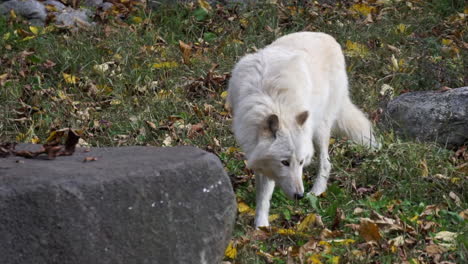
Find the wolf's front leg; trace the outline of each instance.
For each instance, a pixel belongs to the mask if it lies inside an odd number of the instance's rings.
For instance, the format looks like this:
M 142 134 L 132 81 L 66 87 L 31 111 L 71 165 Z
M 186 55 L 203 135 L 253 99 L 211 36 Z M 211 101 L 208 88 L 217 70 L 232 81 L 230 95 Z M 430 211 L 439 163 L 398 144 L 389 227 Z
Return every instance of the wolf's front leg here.
M 275 182 L 267 177 L 259 173 L 255 173 L 256 181 L 256 201 L 255 224 L 256 228 L 263 226 L 269 226 L 269 221 L 268 219 L 269 215 L 270 201 L 274 190 Z
M 331 127 L 327 124 L 323 124 L 318 130 L 315 136 L 314 140 L 316 145 L 319 149 L 319 171 L 317 175 L 316 180 L 311 191 L 315 195 L 319 195 L 323 193 L 327 188 L 327 184 L 331 168 L 331 164 L 329 160 L 328 147 L 329 147 L 330 133 Z

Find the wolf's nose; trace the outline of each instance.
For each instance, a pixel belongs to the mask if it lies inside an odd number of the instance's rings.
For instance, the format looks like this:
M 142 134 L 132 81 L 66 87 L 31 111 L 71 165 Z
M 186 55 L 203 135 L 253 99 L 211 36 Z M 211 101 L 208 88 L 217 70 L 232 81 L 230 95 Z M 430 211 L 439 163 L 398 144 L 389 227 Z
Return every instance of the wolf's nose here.
M 304 196 L 304 194 L 302 193 L 298 194 L 300 193 L 295 193 L 294 195 L 294 199 L 297 200 L 299 200 L 303 198 Z

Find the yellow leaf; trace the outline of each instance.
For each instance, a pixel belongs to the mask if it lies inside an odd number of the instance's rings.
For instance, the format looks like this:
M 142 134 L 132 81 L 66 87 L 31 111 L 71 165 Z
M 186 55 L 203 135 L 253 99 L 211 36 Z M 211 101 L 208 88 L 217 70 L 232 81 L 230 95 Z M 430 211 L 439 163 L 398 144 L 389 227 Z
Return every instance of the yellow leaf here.
M 14 10 L 12 9 L 11 8 L 10 13 L 11 18 L 16 19 L 17 16 Z
M 226 257 L 231 259 L 235 259 L 237 255 L 237 250 L 233 244 L 233 241 L 231 240 L 228 245 L 225 251 L 225 255 Z
M 117 99 L 112 99 L 110 103 L 112 105 L 120 105 L 122 103 L 121 100 Z
M 30 30 L 34 35 L 38 35 L 40 32 L 39 28 L 34 26 L 30 26 L 29 28 Z
M 49 135 L 47 139 L 46 138 L 46 142 L 50 142 L 54 140 L 55 140 L 55 139 L 57 136 L 57 131 L 52 131 Z
M 212 11 L 212 8 L 209 3 L 205 0 L 198 0 L 198 3 L 202 9 L 203 8 L 206 12 L 208 12 Z
M 340 257 L 338 256 L 333 256 L 330 262 L 333 264 L 339 264 L 340 260 Z
M 429 173 L 427 163 L 425 159 L 424 159 L 420 161 L 421 170 L 422 177 L 427 177 Z
M 418 220 L 419 216 L 420 215 L 416 215 L 409 220 L 412 222 L 414 222 Z
M 27 41 L 35 38 L 37 36 L 28 36 L 24 38 L 20 41 Z
M 358 43 L 350 40 L 347 40 L 346 45 L 346 49 L 345 51 L 348 55 L 353 56 L 359 56 L 363 57 L 367 56 L 369 51 L 368 51 L 367 47 L 363 44 Z
M 302 232 L 308 229 L 315 224 L 316 220 L 316 216 L 314 213 L 310 213 L 312 214 L 307 215 L 297 227 L 297 231 Z
M 221 96 L 222 99 L 226 99 L 228 95 L 228 92 L 227 91 L 223 91 L 220 96 Z
M 31 138 L 31 143 L 36 144 L 40 143 L 40 139 L 36 136 L 33 136 L 32 140 Z
M 164 62 L 156 63 L 152 64 L 152 67 L 157 69 L 168 68 L 174 68 L 178 66 L 178 63 L 174 61 L 169 61 L 171 62 Z
M 307 260 L 307 263 L 314 264 L 322 264 L 321 260 L 319 259 L 321 258 L 320 254 L 315 254 L 311 255 Z
M 57 94 L 59 98 L 63 100 L 68 99 L 68 96 L 61 90 L 59 90 Z
M 453 40 L 449 39 L 447 39 L 443 38 L 441 42 L 442 42 L 443 45 L 448 46 L 453 43 Z
M 269 222 L 272 222 L 278 219 L 279 218 L 279 214 L 272 214 L 271 216 L 270 214 L 268 218 Z
M 244 202 L 240 201 L 239 203 L 238 201 L 238 209 L 239 213 L 243 214 L 254 215 L 255 213 L 255 211 L 251 208 Z
M 239 21 L 239 22 L 242 26 L 242 27 L 246 28 L 247 27 L 249 23 L 247 19 L 245 18 L 241 18 Z
M 143 19 L 141 17 L 135 16 L 136 17 L 132 17 L 132 22 L 138 24 L 142 23 Z
M 58 12 L 58 9 L 53 5 L 45 5 L 45 8 L 50 12 Z
M 399 69 L 399 63 L 398 61 L 392 53 L 391 61 L 393 70 L 396 71 L 400 70 Z
M 8 40 L 10 38 L 11 34 L 12 33 L 8 32 L 3 35 L 3 40 Z
M 324 249 L 324 253 L 330 253 L 331 251 L 332 246 L 329 242 L 325 241 L 319 241 L 318 245 L 324 247 L 325 251 Z
M 280 228 L 276 230 L 276 233 L 281 235 L 292 236 L 296 234 L 296 231 L 292 229 Z
M 358 13 L 364 15 L 362 16 L 366 16 L 373 12 L 375 12 L 376 8 L 365 4 L 355 4 L 351 6 L 350 10 Z
M 104 84 L 105 85 L 96 85 L 96 87 L 100 92 L 108 94 L 112 92 L 113 91 L 112 87 L 109 86 Z
M 397 25 L 395 30 L 396 30 L 397 33 L 405 33 L 407 30 L 407 25 L 401 23 Z
M 227 153 L 229 154 L 240 151 L 240 149 L 235 147 L 230 147 L 227 149 Z
M 16 141 L 21 142 L 26 139 L 27 135 L 23 133 L 19 133 L 16 137 Z
M 456 184 L 460 182 L 461 178 L 457 177 L 453 177 L 455 178 L 451 178 L 450 181 L 451 182 L 454 184 Z
M 66 83 L 72 84 L 76 84 L 78 79 L 79 79 L 79 78 L 73 75 L 65 73 L 62 73 L 63 77 L 63 79 L 64 79 Z

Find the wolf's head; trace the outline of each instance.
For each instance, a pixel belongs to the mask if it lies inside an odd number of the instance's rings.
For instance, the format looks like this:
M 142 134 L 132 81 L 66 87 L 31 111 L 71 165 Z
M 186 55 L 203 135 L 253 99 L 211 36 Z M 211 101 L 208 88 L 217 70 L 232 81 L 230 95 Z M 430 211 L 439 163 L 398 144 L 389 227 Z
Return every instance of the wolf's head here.
M 254 150 L 248 158 L 248 164 L 255 172 L 260 173 L 276 182 L 289 198 L 294 199 L 299 199 L 303 197 L 304 191 L 302 176 L 303 167 L 309 164 L 313 155 L 313 148 L 311 135 L 306 131 L 310 131 L 305 124 L 309 115 L 308 110 L 298 114 L 291 120 L 280 120 L 278 115 L 272 114 L 265 119 L 259 130 L 258 139 L 258 143 Z

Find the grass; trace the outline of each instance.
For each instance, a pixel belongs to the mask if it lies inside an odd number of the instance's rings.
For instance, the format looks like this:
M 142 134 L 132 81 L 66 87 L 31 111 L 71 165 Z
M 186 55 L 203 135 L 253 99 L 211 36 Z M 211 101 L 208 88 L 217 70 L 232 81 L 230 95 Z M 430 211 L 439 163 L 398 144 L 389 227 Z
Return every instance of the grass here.
M 224 108 L 223 92 L 226 88 L 227 74 L 242 55 L 263 47 L 278 37 L 288 33 L 305 30 L 326 32 L 336 37 L 345 50 L 353 100 L 372 117 L 377 117 L 378 109 L 385 101 L 403 92 L 465 86 L 467 82 L 466 11 L 462 1 L 433 1 L 388 1 L 384 4 L 362 2 L 361 6 L 333 1 L 303 5 L 222 6 L 207 12 L 195 5 L 175 5 L 155 11 L 141 10 L 131 13 L 126 20 L 109 17 L 94 29 L 76 32 L 50 27 L 40 29 L 38 34 L 19 19 L 0 19 L 0 99 L 0 141 L 43 142 L 51 130 L 69 127 L 84 130 L 84 143 L 94 146 L 151 145 L 194 145 L 214 153 L 221 159 L 232 180 L 238 200 L 254 209 L 254 176 L 246 167 L 230 130 L 230 117 Z M 466 171 L 459 167 L 468 160 L 433 144 L 404 141 L 395 137 L 391 131 L 381 130 L 379 136 L 384 146 L 381 150 L 373 152 L 337 138 L 331 146 L 332 178 L 326 195 L 295 202 L 288 200 L 278 189 L 273 196 L 271 214 L 278 216 L 272 223 L 273 231 L 253 231 L 252 226 L 253 216 L 244 210 L 237 218 L 233 240 L 237 253 L 235 259 L 225 258 L 233 263 L 287 263 L 289 257 L 296 264 L 301 256 L 306 263 L 433 263 L 444 260 L 459 264 L 467 261 L 467 224 L 459 213 L 467 208 L 467 192 Z M 375 217 L 376 212 L 409 228 L 395 232 L 380 231 L 384 236 L 377 244 L 368 242 L 353 228 L 364 217 Z M 311 213 L 321 216 L 325 228 L 337 230 L 334 238 L 319 236 L 324 228 L 314 228 L 301 235 L 297 227 Z M 458 238 L 441 252 L 433 253 L 427 246 L 444 242 L 434 237 L 442 231 L 455 232 Z M 179 41 L 192 44 L 188 63 L 183 63 Z M 315 172 L 313 165 L 304 172 L 306 189 L 311 189 Z M 303 253 L 297 251 L 315 238 L 318 246 Z M 426 215 L 422 213 L 431 205 L 437 206 L 437 213 Z M 335 217 L 341 210 L 345 214 L 337 223 Z M 400 244 L 394 244 L 398 236 L 406 239 Z M 384 83 L 392 88 L 386 92 L 381 90 Z M 348 244 L 336 239 L 350 239 Z M 287 236 L 281 229 L 291 230 Z

